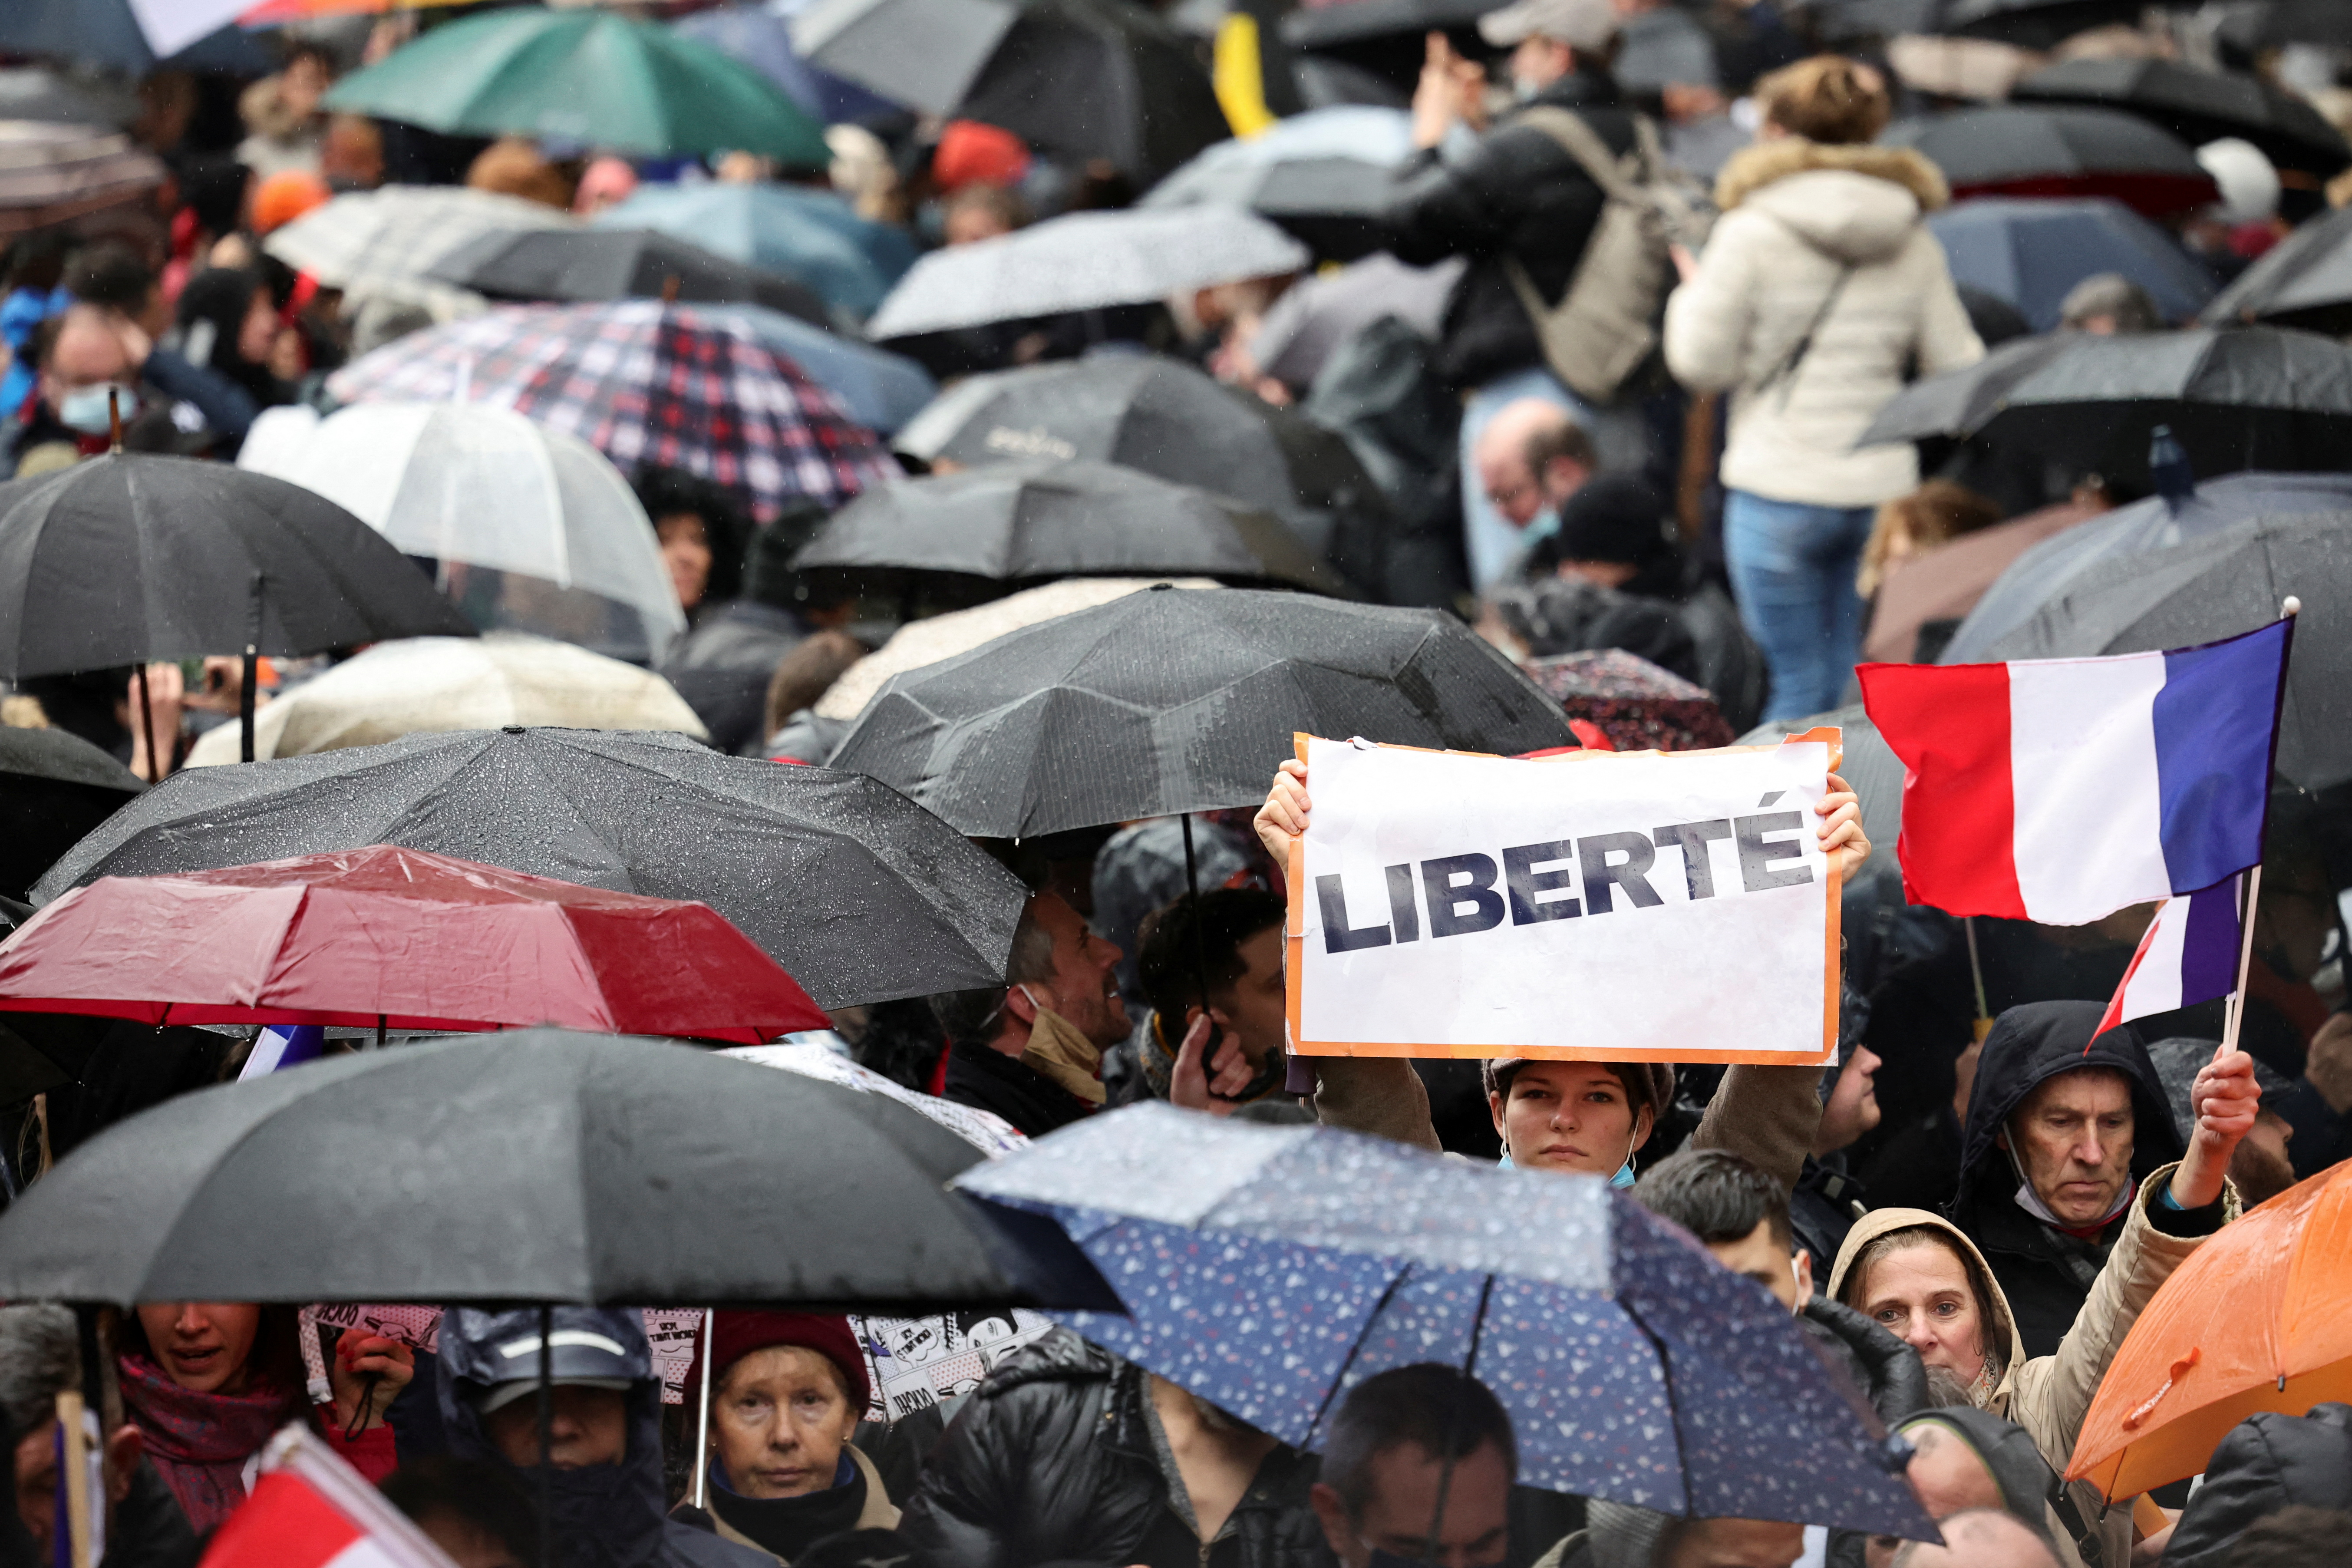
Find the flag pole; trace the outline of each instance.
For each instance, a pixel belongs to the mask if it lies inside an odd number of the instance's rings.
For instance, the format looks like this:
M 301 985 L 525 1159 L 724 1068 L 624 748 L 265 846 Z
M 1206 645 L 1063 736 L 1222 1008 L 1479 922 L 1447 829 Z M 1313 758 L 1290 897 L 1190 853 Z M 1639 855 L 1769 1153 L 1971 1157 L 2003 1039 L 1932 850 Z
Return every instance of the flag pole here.
M 1989 1035 L 1991 1024 L 1979 958 L 1973 916 L 1965 916 L 1963 920 L 1972 974 L 1976 1014 L 1972 1033 L 1976 1043 L 1981 1044 Z
M 698 1509 L 708 1508 L 707 1487 L 709 1434 L 711 1362 L 715 1354 L 715 1310 L 706 1309 L 701 1323 L 702 1345 L 699 1386 L 698 1393 L 698 1417 L 692 1487 L 692 1505 Z
M 2245 879 L 2245 895 L 2241 920 L 2242 928 L 2241 954 L 2235 987 L 2226 1005 L 2224 1035 L 2218 1055 L 2224 1056 L 2237 1049 L 2242 1026 L 2263 868 L 2258 861 Z M 2293 619 L 2299 616 L 2301 605 L 2299 596 L 2286 595 L 2281 604 L 2279 619 Z

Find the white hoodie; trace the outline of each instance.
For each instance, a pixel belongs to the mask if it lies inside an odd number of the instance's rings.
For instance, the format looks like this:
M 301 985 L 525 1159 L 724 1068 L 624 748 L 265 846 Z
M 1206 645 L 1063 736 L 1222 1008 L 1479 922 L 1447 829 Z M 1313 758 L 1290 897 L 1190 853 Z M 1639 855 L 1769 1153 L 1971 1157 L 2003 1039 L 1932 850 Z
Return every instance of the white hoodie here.
M 1929 375 L 1973 363 L 1984 352 L 1953 286 L 1942 248 L 1922 222 L 1924 213 L 1947 204 L 1948 188 L 1934 166 L 1911 150 L 1820 144 L 1791 137 L 1750 147 L 1730 161 L 1717 182 L 1717 200 L 1722 210 L 1693 279 L 1674 292 L 1664 316 L 1664 353 L 1673 374 L 1693 391 L 1734 391 L 1721 478 L 1727 487 L 1773 500 L 1843 508 L 1869 507 L 1906 492 L 1918 483 L 1915 449 L 1908 443 L 1854 449 L 1853 442 L 1912 374 Z M 1846 278 L 1801 362 L 1769 386 L 1759 385 L 1787 363 L 1843 273 Z

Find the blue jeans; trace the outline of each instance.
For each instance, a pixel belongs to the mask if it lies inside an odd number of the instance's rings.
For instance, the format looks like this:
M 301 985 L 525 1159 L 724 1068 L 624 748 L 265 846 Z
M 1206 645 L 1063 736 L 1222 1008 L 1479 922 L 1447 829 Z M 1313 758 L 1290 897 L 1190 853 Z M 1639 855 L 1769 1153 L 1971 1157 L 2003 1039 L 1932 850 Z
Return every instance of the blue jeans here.
M 1770 694 L 1764 718 L 1767 721 L 1811 716 L 1837 706 L 1859 654 L 1864 608 L 1855 581 L 1862 552 L 1872 529 L 1874 508 L 1842 509 L 1769 500 L 1736 489 L 1727 493 L 1723 527 L 1727 565 L 1744 623 L 1762 650 L 1770 672 Z

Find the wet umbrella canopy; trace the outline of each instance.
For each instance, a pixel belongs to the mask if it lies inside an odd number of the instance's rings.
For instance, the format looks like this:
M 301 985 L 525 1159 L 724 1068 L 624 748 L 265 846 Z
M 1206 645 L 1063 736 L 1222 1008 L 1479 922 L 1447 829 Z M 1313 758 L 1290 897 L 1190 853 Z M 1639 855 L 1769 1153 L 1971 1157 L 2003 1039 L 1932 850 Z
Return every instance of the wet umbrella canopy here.
M 2135 557 L 2216 535 L 2261 519 L 2318 518 L 2352 527 L 2352 475 L 2250 472 L 2223 476 L 2200 485 L 2183 500 L 2150 497 L 2097 516 L 2026 552 L 1981 595 L 1948 643 L 1938 663 L 1980 662 L 1990 657 L 1987 650 L 2027 622 L 2045 603 L 2067 592 L 2079 574 L 2100 563 Z
M 146 785 L 107 752 L 63 730 L 0 727 L 0 897 L 21 900 L 49 865 Z
M 1733 733 L 1715 698 L 1703 688 L 1620 648 L 1575 652 L 1534 661 L 1528 671 L 1538 685 L 1560 702 L 1568 716 L 1597 725 L 1615 751 L 1700 749 L 1732 744 Z
M 982 985 L 1002 977 L 1025 893 L 1012 876 L 940 822 L 868 778 L 719 755 L 677 735 L 535 729 L 439 734 L 279 762 L 181 772 L 85 841 L 35 889 L 42 902 L 94 878 L 189 870 L 377 843 L 400 844 L 582 884 L 709 903 L 780 962 L 827 1008 Z
M 2316 216 L 2283 238 L 2210 301 L 2201 320 L 2215 326 L 2262 321 L 2335 335 L 2352 331 L 2352 208 Z
M 204 871 L 102 879 L 55 900 L 0 947 L 0 1010 L 127 1017 L 152 1025 L 238 1023 L 395 1027 L 412 1031 L 497 1028 L 539 1024 L 758 1043 L 828 1025 L 823 1013 L 775 963 L 705 905 L 593 889 L 407 848 L 379 846 Z
M 529 301 L 595 301 L 634 298 L 671 300 L 693 303 L 753 303 L 820 323 L 828 320 L 825 300 L 807 285 L 650 229 L 599 227 L 594 229 L 552 229 L 482 235 L 435 262 L 428 276 L 493 298 Z
M 60 472 L 0 485 L 0 676 L 16 678 L 236 652 L 250 641 L 255 578 L 262 580 L 259 653 L 280 656 L 309 654 L 405 636 L 472 635 L 472 626 L 394 547 L 339 505 L 283 480 L 188 458 L 115 455 L 86 461 Z
M 1055 1235 L 1011 1231 L 940 1184 L 982 1156 L 953 1133 L 891 1100 L 676 1044 L 550 1029 L 345 1056 L 183 1096 L 111 1128 L 76 1151 L 0 1217 L 0 1291 L 11 1299 L 115 1302 L 185 1300 L 762 1305 L 918 1312 L 973 1304 L 1110 1304 L 1116 1300 Z
M 1965 110 L 1935 119 L 1897 123 L 1882 138 L 1888 144 L 1911 147 L 1936 163 L 1947 175 L 1956 195 L 1983 195 L 2111 196 L 2147 216 L 2160 217 L 2204 205 L 2215 199 L 2215 185 L 2186 143 L 2143 120 L 2115 110 L 2063 106 L 2001 106 Z
M 896 678 L 874 699 L 830 760 L 833 767 L 877 776 L 972 836 L 1022 839 L 1087 826 L 1255 804 L 1299 731 L 1429 747 L 1513 753 L 1575 743 L 1563 712 L 1498 652 L 1446 614 L 1346 605 L 1304 595 L 1239 590 L 1201 593 L 1153 588 L 1009 634 L 960 656 Z
M 1380 507 L 1376 488 L 1342 437 L 1294 414 L 1227 386 L 1188 365 L 1160 357 L 1099 358 L 968 378 L 908 425 L 894 443 L 898 450 L 928 462 L 949 460 L 964 467 L 1012 458 L 1081 458 L 1118 465 L 1235 499 L 1283 517 L 1307 537 L 1329 531 L 1332 518 L 1305 514 L 1358 512 Z
M 835 193 L 792 186 L 715 182 L 698 185 L 641 185 L 627 199 L 596 216 L 598 229 L 655 229 L 731 260 L 801 281 L 833 307 L 861 318 L 870 313 L 917 258 L 917 247 L 903 230 L 862 217 Z
M 1311 259 L 1305 247 L 1264 219 L 1231 207 L 1202 207 L 1157 211 L 1081 212 L 1065 215 L 1018 232 L 932 253 L 918 262 L 867 324 L 870 336 L 881 340 L 1104 307 L 1159 300 L 1170 294 L 1250 278 L 1294 272 Z
M 1944 247 L 1956 283 L 1979 287 L 2016 306 L 2035 331 L 2047 331 L 2060 326 L 2062 302 L 2075 285 L 2096 273 L 2119 272 L 2147 290 L 2165 321 L 2187 321 L 2213 295 L 2214 279 L 2166 229 L 2109 198 L 1979 197 L 1927 216 L 1927 226 Z
M 1880 1464 L 1879 1436 L 1842 1394 L 1790 1314 L 1763 1291 L 1714 1264 L 1689 1236 L 1592 1177 L 1478 1166 L 1332 1128 L 1262 1128 L 1151 1104 L 1091 1118 L 958 1178 L 961 1190 L 1055 1219 L 1121 1293 L 1128 1316 L 1073 1315 L 1079 1331 L 1290 1444 L 1319 1448 L 1345 1389 L 1391 1367 L 1435 1361 L 1461 1367 L 1492 1389 L 1512 1419 L 1523 1483 L 1677 1514 L 1813 1522 L 1927 1539 L 1934 1531 L 1902 1480 Z
M 2154 122 L 2193 146 L 2233 135 L 2252 142 L 2279 166 L 2330 177 L 2352 161 L 2352 145 L 2310 102 L 2254 76 L 2201 69 L 2168 59 L 2082 58 L 2061 61 L 2021 79 L 2011 91 L 2014 100 L 2087 103 L 2125 109 Z
M 1310 246 L 1319 258 L 1346 259 L 1373 252 L 1383 243 L 1380 219 L 1391 195 L 1393 168 L 1412 153 L 1410 116 L 1399 110 L 1349 104 L 1319 109 L 1280 121 L 1260 136 L 1215 143 L 1161 181 L 1138 204 L 1147 209 L 1217 205 L 1245 207 L 1273 220 Z
M 1859 447 L 1900 441 L 1969 435 L 1979 429 L 2000 409 L 2011 390 L 2033 373 L 2083 341 L 2074 336 L 2049 334 L 2015 340 L 1998 345 L 1971 365 L 1912 383 L 1887 403 L 1854 444 Z
M 868 491 L 829 519 L 793 561 L 797 570 L 835 569 L 864 578 L 883 574 L 940 574 L 999 581 L 1055 579 L 1075 575 L 1203 575 L 1241 582 L 1280 584 L 1345 596 L 1348 585 L 1314 560 L 1280 520 L 1222 496 L 1103 462 L 1030 458 L 931 478 L 905 480 Z

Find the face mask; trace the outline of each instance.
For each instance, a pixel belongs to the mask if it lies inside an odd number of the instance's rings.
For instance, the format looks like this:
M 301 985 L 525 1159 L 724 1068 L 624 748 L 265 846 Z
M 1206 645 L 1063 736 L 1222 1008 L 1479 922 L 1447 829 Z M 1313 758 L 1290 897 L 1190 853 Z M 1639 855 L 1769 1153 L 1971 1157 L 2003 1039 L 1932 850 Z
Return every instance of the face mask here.
M 1538 96 L 1550 84 L 1536 82 L 1514 74 L 1511 83 L 1513 95 L 1516 101 L 1522 104 L 1528 103 Z
M 110 404 L 110 393 L 118 400 L 121 418 L 127 424 L 138 411 L 139 400 L 135 391 L 108 383 L 80 388 L 68 394 L 58 407 L 58 418 L 68 427 L 83 434 L 97 436 L 110 434 L 114 404 Z
M 1036 1009 L 1028 1042 L 1020 1059 L 1076 1097 L 1097 1106 L 1104 1103 L 1108 1095 L 1099 1077 L 1100 1049 L 1064 1016 L 1037 1004 L 1025 985 L 1016 986 Z

